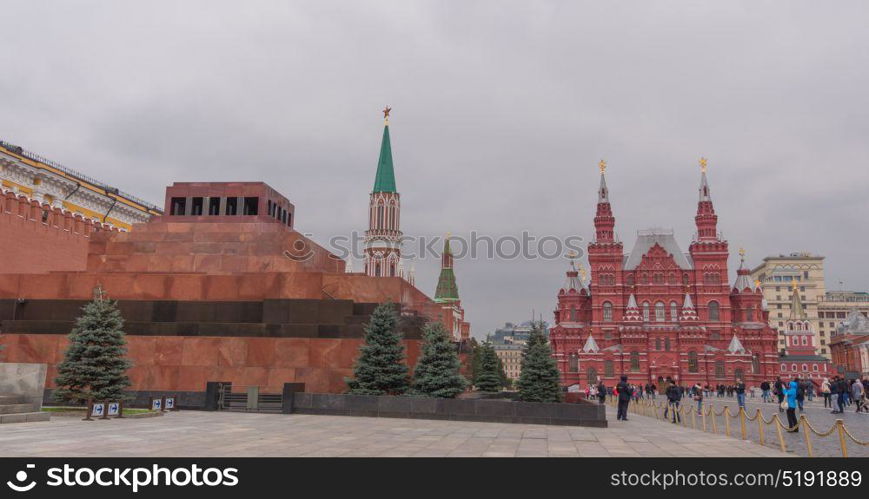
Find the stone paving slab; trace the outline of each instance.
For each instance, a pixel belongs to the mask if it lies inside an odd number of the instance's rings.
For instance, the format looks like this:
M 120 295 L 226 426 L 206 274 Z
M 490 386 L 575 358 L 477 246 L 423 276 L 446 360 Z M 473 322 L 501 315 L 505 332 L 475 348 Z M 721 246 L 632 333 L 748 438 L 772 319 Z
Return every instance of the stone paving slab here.
M 581 428 L 539 425 L 333 416 L 184 411 L 154 418 L 86 422 L 73 418 L 57 418 L 49 422 L 22 423 L 0 429 L 0 447 L 4 456 L 37 457 L 125 457 L 129 456 L 158 457 L 286 456 L 323 457 L 333 456 L 360 457 L 607 457 L 611 456 L 642 457 L 672 456 L 679 457 L 719 456 L 748 457 L 789 455 L 745 441 L 701 432 L 638 416 L 624 422 L 615 421 L 615 413 L 608 407 L 609 428 Z

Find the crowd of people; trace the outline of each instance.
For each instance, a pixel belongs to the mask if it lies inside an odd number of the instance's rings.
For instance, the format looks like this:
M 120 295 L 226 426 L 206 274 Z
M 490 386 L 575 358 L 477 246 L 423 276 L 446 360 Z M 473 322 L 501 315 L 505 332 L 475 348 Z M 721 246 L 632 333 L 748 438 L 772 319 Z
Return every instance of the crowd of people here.
M 764 381 L 756 387 L 748 388 L 742 379 L 736 379 L 733 384 L 703 385 L 698 383 L 688 388 L 668 377 L 659 381 L 660 387 L 654 383 L 638 384 L 628 383 L 628 376 L 621 376 L 619 382 L 610 388 L 600 379 L 596 385 L 588 385 L 585 392 L 588 401 L 596 399 L 603 405 L 609 396 L 618 399 L 617 419 L 627 421 L 627 410 L 630 402 L 645 399 L 655 400 L 659 395 L 666 398 L 664 418 L 676 423 L 681 422 L 679 409 L 684 398 L 690 397 L 696 407 L 697 415 L 702 414 L 704 400 L 708 398 L 736 398 L 739 407 L 744 408 L 747 395 L 754 399 L 759 391 L 763 403 L 778 403 L 779 411 L 786 413 L 789 431 L 798 432 L 797 411 L 803 412 L 805 400 L 812 401 L 815 396 L 823 396 L 824 408 L 830 408 L 832 414 L 842 414 L 847 407 L 855 407 L 855 413 L 869 413 L 869 378 L 848 380 L 840 376 L 825 378 L 817 388 L 812 381 L 797 376 L 791 379 L 776 378 L 773 382 Z

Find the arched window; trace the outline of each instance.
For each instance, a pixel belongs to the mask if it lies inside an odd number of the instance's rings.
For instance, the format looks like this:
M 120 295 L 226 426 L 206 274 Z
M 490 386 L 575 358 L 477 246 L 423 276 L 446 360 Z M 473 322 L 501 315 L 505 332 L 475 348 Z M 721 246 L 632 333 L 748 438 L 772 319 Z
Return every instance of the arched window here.
M 754 312 L 753 308 L 747 308 L 745 311 L 745 321 L 748 322 L 753 322 L 754 320 L 754 316 L 753 312 Z
M 638 351 L 631 351 L 630 356 L 630 364 L 632 372 L 638 372 L 640 369 L 640 355 Z
M 633 274 L 628 274 L 626 278 L 626 284 L 631 287 L 635 285 L 635 278 Z
M 576 309 L 572 307 L 570 310 L 570 321 L 572 322 L 576 322 L 577 320 L 577 313 Z
M 655 305 L 656 321 L 661 322 L 666 321 L 665 312 L 665 306 L 663 302 L 657 302 Z
M 752 372 L 756 374 L 760 374 L 760 355 L 756 353 L 753 355 L 752 362 Z
M 808 338 L 807 336 L 803 336 L 802 339 L 802 345 L 807 345 L 808 343 Z
M 685 285 L 685 286 L 689 285 L 690 279 L 689 275 L 686 273 L 684 274 L 683 275 L 683 285 Z
M 709 321 L 720 321 L 720 307 L 718 301 L 711 301 L 708 305 Z
M 692 350 L 688 352 L 688 371 L 691 373 L 695 373 L 699 372 L 699 368 L 698 361 L 697 352 Z
M 802 366 L 801 367 L 803 372 L 807 372 L 808 371 L 808 367 L 807 364 L 802 364 Z
M 612 360 L 605 360 L 604 363 L 605 377 L 610 378 L 614 377 L 615 376 L 614 369 L 614 364 Z
M 654 284 L 663 284 L 664 282 L 664 277 L 662 273 L 655 273 L 653 276 L 653 280 Z
M 569 372 L 575 373 L 579 371 L 579 363 L 578 358 L 575 354 L 571 354 L 569 358 Z
M 738 368 L 734 370 L 734 378 L 740 380 L 745 381 L 744 370 L 740 368 Z
M 383 229 L 384 225 L 384 206 L 382 201 L 378 203 L 377 210 L 377 222 L 376 229 Z
M 671 344 L 670 343 L 670 339 L 669 337 L 665 337 L 664 340 L 664 347 L 665 351 L 670 351 Z
M 643 308 L 643 320 L 647 323 L 650 319 L 650 306 L 648 302 L 644 302 L 642 306 Z
M 715 375 L 717 378 L 721 378 L 725 377 L 725 365 L 723 360 L 716 360 L 715 363 Z
M 613 308 L 612 303 L 608 302 L 603 302 L 603 320 L 608 322 L 613 320 Z
M 597 378 L 598 376 L 596 368 L 592 367 L 591 367 L 587 369 L 587 380 L 588 384 L 592 385 L 597 383 Z
M 796 372 L 797 370 L 797 366 L 794 362 L 791 367 L 791 371 Z
M 671 321 L 675 322 L 678 318 L 678 305 L 675 301 L 671 301 L 670 304 L 670 309 Z
M 819 369 L 818 370 L 818 366 L 817 364 L 813 364 L 813 371 L 818 371 Z
M 662 344 L 661 343 L 661 338 L 656 338 L 655 341 L 655 350 L 660 352 Z

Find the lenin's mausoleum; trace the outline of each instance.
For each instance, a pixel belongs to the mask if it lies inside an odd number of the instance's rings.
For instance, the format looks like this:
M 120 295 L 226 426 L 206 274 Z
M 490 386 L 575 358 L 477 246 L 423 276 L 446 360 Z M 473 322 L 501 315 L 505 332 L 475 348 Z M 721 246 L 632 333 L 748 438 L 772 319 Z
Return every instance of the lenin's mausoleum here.
M 236 386 L 259 386 L 263 392 L 279 393 L 285 382 L 303 383 L 308 392 L 345 392 L 369 314 L 378 303 L 393 302 L 400 310 L 409 365 L 414 366 L 419 351 L 421 319 L 442 320 L 461 342 L 469 333 L 456 292 L 454 300 L 434 300 L 412 285 L 412 276 L 400 269 L 397 251 L 384 255 L 377 244 L 398 232 L 398 205 L 394 203 L 387 219 L 377 202 L 397 200 L 387 125 L 384 135 L 366 241 L 366 272 L 348 273 L 344 261 L 296 231 L 295 207 L 283 196 L 263 182 L 176 183 L 167 188 L 163 211 L 155 210 L 148 219 L 120 227 L 57 202 L 26 186 L 5 182 L 0 214 L 4 253 L 0 269 L 0 319 L 2 326 L 0 361 L 48 364 L 47 389 L 52 389 L 57 365 L 63 358 L 69 333 L 80 310 L 98 287 L 118 303 L 126 323 L 132 390 L 142 396 L 176 394 L 180 405 L 201 405 L 207 382 L 229 382 Z M 67 171 L 54 171 L 24 152 L 4 147 L 0 152 L 2 168 L 42 168 L 40 186 L 67 174 L 70 191 L 80 184 L 93 185 Z M 13 234 L 26 234 L 26 251 L 9 251 Z M 129 201 L 118 193 L 99 188 L 88 194 L 103 195 L 116 203 Z M 377 192 L 378 186 L 386 186 L 387 194 Z

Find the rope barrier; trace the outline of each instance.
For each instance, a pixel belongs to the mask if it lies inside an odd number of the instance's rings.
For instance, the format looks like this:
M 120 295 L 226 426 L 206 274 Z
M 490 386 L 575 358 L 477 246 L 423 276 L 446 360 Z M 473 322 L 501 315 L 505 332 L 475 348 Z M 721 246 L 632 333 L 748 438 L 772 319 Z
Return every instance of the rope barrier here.
M 782 431 L 795 432 L 802 428 L 808 456 L 814 458 L 815 452 L 812 437 L 824 438 L 837 433 L 842 457 L 848 457 L 847 444 L 849 440 L 854 444 L 861 446 L 869 446 L 869 441 L 862 441 L 849 431 L 843 420 L 839 419 L 826 431 L 820 431 L 810 422 L 806 416 L 801 414 L 797 424 L 792 427 L 782 422 L 779 414 L 774 414 L 767 420 L 760 408 L 755 409 L 754 415 L 749 415 L 744 407 L 739 407 L 735 415 L 727 405 L 717 412 L 711 403 L 697 410 L 693 405 L 674 404 L 648 399 L 638 399 L 628 406 L 630 412 L 659 420 L 667 420 L 685 427 L 689 427 L 688 415 L 686 411 L 690 411 L 690 428 L 718 434 L 717 417 L 724 417 L 725 435 L 732 437 L 730 418 L 739 420 L 741 439 L 749 440 L 747 422 L 757 422 L 758 442 L 765 446 L 767 442 L 766 433 L 766 426 L 775 426 L 779 447 L 782 452 L 787 452 L 787 445 Z M 616 408 L 618 404 L 616 397 L 609 397 L 608 403 Z M 699 415 L 701 421 L 697 421 Z

